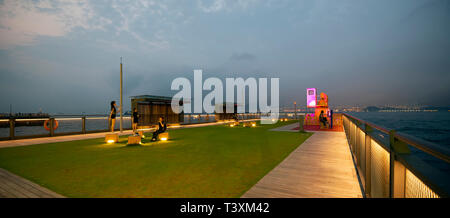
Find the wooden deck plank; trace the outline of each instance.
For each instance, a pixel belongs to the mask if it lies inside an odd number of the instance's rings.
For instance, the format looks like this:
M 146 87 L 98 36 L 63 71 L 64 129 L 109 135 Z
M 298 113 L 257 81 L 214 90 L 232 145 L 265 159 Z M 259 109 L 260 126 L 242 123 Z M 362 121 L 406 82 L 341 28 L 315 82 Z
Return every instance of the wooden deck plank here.
M 264 177 L 241 197 L 248 198 L 270 198 L 274 197 L 281 198 L 303 197 L 310 198 L 358 198 L 362 197 L 360 186 L 346 139 L 343 132 L 314 132 L 316 133 L 295 150 L 281 163 Z
M 11 173 L 8 171 L 0 168 L 0 197 L 9 198 L 60 198 L 65 197 L 30 181 Z

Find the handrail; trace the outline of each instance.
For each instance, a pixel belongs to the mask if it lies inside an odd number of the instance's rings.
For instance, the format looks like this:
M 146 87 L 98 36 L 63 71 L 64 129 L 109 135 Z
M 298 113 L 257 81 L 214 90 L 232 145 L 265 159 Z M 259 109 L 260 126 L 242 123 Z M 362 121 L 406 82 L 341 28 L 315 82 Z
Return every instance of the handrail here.
M 437 158 L 445 161 L 450 164 L 450 149 L 439 145 L 407 134 L 395 132 L 394 137 L 416 148 L 433 156 Z M 388 134 L 392 129 L 377 125 L 367 121 L 362 120 L 346 113 L 344 115 L 361 123 L 367 125 L 384 133 Z
M 431 142 L 408 135 L 403 133 L 399 133 L 394 130 L 362 120 L 351 115 L 343 113 L 343 124 L 345 132 L 359 177 L 364 181 L 362 186 L 367 197 L 450 197 L 450 176 L 439 168 L 444 165 L 431 165 L 414 154 L 406 151 L 404 145 L 413 147 L 438 159 L 445 161 L 441 164 L 449 164 L 450 149 Z M 379 134 L 371 134 L 373 130 L 388 135 L 389 141 L 380 140 L 377 136 Z M 395 149 L 398 144 L 399 150 Z

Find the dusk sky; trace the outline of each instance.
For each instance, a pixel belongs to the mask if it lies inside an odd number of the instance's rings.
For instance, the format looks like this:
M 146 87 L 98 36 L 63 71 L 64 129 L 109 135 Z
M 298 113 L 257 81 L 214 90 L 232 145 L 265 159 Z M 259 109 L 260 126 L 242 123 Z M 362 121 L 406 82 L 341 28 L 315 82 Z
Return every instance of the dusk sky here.
M 0 0 L 0 112 L 8 112 L 11 103 L 15 112 L 37 112 L 41 108 L 44 112 L 57 113 L 108 113 L 110 100 L 119 100 L 119 60 L 122 55 L 124 62 L 124 96 L 125 110 L 129 110 L 130 96 L 145 94 L 171 96 L 176 92 L 170 90 L 171 81 L 180 76 L 192 78 L 194 69 L 203 69 L 203 77 L 256 77 L 280 77 L 280 106 L 290 106 L 294 100 L 300 105 L 305 105 L 306 88 L 314 87 L 328 94 L 331 105 L 423 104 L 441 106 L 450 106 L 450 0 L 274 0 L 144 0 L 46 1 Z

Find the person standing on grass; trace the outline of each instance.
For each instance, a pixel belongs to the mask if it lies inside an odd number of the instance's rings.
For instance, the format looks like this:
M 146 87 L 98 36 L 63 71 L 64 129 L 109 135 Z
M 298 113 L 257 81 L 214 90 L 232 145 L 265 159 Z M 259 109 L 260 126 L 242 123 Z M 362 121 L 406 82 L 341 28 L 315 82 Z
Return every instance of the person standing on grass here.
M 117 110 L 116 109 L 116 103 L 115 101 L 111 101 L 110 105 L 111 105 L 110 113 L 109 117 L 110 131 L 113 132 L 114 132 L 115 123 Z
M 138 126 L 139 115 L 137 111 L 137 108 L 134 108 L 132 115 L 132 125 L 133 133 L 136 134 L 137 132 L 137 124 Z
M 159 119 L 158 125 L 158 129 L 153 133 L 152 141 L 156 141 L 159 134 L 165 132 L 167 128 L 166 124 L 164 120 L 164 117 L 161 116 Z

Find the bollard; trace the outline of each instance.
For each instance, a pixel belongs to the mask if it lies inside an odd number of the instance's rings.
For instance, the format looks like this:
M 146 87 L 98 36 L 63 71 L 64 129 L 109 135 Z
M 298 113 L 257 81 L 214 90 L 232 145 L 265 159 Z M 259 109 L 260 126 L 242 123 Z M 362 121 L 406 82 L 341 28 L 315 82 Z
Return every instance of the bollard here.
M 14 139 L 15 137 L 15 119 L 11 118 L 10 120 L 9 118 L 10 130 L 10 139 Z
M 54 123 L 55 119 L 54 118 L 50 118 L 50 123 L 49 121 L 50 125 L 49 123 L 50 127 L 50 136 L 54 136 Z
M 299 132 L 304 132 L 304 115 L 300 115 L 298 116 L 299 118 Z
M 82 133 L 85 134 L 86 134 L 86 116 L 83 116 L 82 119 Z

